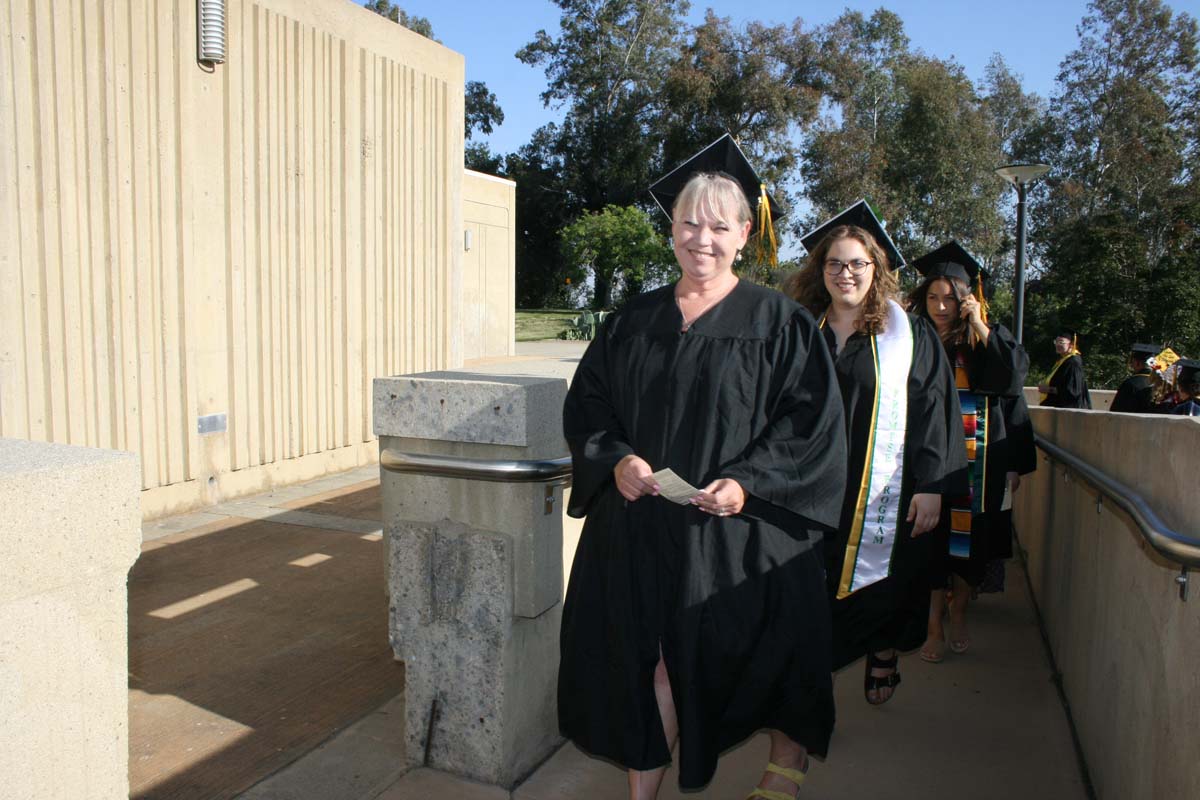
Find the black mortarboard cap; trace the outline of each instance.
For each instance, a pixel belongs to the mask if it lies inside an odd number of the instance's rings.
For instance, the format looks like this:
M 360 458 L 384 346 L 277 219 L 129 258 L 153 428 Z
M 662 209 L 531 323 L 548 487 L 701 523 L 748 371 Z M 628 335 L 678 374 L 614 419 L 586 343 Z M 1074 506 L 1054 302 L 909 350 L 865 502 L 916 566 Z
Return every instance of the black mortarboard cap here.
M 1158 345 L 1141 343 L 1136 343 L 1130 346 L 1130 354 L 1143 357 L 1149 357 L 1157 355 L 1161 352 L 1162 348 Z
M 762 193 L 763 183 L 731 135 L 727 133 L 653 183 L 648 190 L 669 220 L 675 199 L 692 176 L 701 172 L 723 172 L 736 180 L 742 187 L 750 206 L 752 219 L 757 220 L 759 203 Z M 772 219 L 780 219 L 784 214 L 782 207 L 768 194 L 767 198 Z
M 1181 359 L 1175 363 L 1179 368 L 1177 382 L 1184 383 L 1196 383 L 1200 372 L 1200 360 L 1192 359 Z
M 975 287 L 977 276 L 981 274 L 988 275 L 981 264 L 955 240 L 941 246 L 912 262 L 912 266 L 926 278 L 951 277 L 960 279 L 969 287 Z
M 888 257 L 891 269 L 896 270 L 902 267 L 905 263 L 902 255 L 865 199 L 862 199 L 821 224 L 801 238 L 802 243 L 808 252 L 813 252 L 829 232 L 835 228 L 844 225 L 857 226 L 870 234 Z

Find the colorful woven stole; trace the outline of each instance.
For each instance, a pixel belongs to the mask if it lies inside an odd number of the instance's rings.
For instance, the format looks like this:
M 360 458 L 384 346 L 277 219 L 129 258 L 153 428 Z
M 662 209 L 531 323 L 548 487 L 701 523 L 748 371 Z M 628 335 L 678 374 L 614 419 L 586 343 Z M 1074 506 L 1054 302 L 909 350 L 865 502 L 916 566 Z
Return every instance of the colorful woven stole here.
M 968 494 L 949 498 L 950 508 L 950 537 L 949 552 L 952 557 L 965 559 L 970 557 L 972 524 L 972 519 L 983 512 L 984 502 L 988 416 L 987 398 L 970 390 L 964 354 L 960 352 L 955 357 L 955 377 L 962 413 L 963 431 L 968 464 L 969 484 Z
M 900 505 L 907 417 L 907 388 L 913 353 L 913 335 L 907 316 L 897 303 L 889 301 L 885 332 L 870 337 L 876 375 L 872 424 L 855 513 L 845 554 L 837 595 L 839 599 L 888 577 L 901 513 Z

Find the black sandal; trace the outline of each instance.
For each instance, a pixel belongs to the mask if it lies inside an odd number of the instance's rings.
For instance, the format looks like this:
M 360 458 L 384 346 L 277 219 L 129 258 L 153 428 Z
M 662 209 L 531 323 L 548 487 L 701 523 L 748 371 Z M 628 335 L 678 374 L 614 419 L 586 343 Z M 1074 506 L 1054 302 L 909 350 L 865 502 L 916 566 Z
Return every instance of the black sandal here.
M 878 658 L 873 651 L 866 654 L 866 666 L 864 682 L 864 695 L 870 705 L 881 705 L 891 699 L 894 694 L 895 687 L 901 683 L 901 676 L 898 670 L 898 652 L 888 659 Z M 870 691 L 877 691 L 882 688 L 889 688 L 894 691 L 882 700 L 873 701 L 870 698 Z M 890 675 L 879 677 L 871 675 L 871 669 L 889 669 L 893 670 Z

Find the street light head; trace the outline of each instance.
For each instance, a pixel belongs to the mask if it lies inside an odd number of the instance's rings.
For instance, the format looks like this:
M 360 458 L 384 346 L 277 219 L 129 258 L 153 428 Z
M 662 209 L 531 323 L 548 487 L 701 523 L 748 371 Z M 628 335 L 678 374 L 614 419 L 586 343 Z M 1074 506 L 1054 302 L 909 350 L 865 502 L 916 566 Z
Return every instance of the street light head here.
M 994 170 L 997 175 L 1016 186 L 1027 185 L 1038 179 L 1051 169 L 1050 165 L 1040 163 L 1027 164 L 1019 163 L 1003 166 Z

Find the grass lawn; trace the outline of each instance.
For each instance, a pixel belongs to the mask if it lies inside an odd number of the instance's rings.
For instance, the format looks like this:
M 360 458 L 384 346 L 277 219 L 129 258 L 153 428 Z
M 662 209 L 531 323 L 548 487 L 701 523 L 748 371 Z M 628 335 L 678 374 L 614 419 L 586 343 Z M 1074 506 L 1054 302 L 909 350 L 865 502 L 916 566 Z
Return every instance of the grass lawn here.
M 518 310 L 516 311 L 515 334 L 516 341 L 531 341 L 557 338 L 559 332 L 567 327 L 568 323 L 580 314 L 579 310 L 557 309 L 531 310 Z

